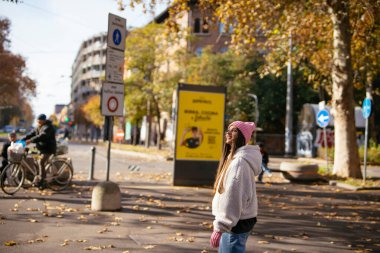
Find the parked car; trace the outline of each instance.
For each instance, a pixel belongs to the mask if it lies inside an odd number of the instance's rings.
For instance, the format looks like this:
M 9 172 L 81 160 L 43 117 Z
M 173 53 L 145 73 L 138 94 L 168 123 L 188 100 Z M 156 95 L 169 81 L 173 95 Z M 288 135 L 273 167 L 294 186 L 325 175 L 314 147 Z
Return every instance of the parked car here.
M 7 125 L 5 126 L 4 127 L 4 132 L 6 133 L 10 133 L 16 131 L 16 127 L 15 127 L 11 125 Z

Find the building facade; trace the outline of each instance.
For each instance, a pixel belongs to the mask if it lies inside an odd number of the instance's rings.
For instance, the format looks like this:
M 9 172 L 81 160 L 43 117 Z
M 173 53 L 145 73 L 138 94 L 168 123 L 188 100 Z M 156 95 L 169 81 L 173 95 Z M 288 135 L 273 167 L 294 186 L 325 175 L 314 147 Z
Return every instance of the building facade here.
M 104 79 L 105 73 L 107 38 L 107 33 L 101 33 L 86 40 L 82 43 L 72 66 L 71 98 L 70 109 L 70 116 L 73 117 L 75 122 L 77 122 L 75 132 L 78 137 L 88 137 L 89 133 L 89 126 L 79 123 L 82 120 L 74 117 L 78 117 L 75 113 L 80 107 L 88 101 L 91 96 L 96 95 L 100 95 L 101 89 L 101 80 Z
M 190 32 L 190 36 L 183 36 L 188 38 L 184 41 L 181 41 L 180 45 L 181 47 L 185 46 L 189 51 L 198 55 L 202 54 L 203 48 L 210 46 L 214 53 L 222 53 L 228 51 L 228 45 L 231 39 L 232 27 L 226 27 L 226 25 L 220 22 L 211 22 L 211 14 L 208 14 L 200 9 L 195 1 L 190 1 L 189 8 L 186 12 L 181 13 L 180 17 L 176 20 L 182 30 Z M 167 9 L 153 19 L 157 23 L 164 23 L 169 17 L 169 10 Z

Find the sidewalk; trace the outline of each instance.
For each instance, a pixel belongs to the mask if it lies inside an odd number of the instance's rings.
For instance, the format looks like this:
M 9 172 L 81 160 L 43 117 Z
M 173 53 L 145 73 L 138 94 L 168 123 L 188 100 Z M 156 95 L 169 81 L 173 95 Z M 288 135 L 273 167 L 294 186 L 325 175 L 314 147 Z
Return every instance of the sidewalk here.
M 0 252 L 40 252 L 84 252 L 88 250 L 107 252 L 158 252 L 162 253 L 179 252 L 218 252 L 208 246 L 212 222 L 211 207 L 211 189 L 171 186 L 172 173 L 147 173 L 139 171 L 121 171 L 112 179 L 120 185 L 122 196 L 122 210 L 118 212 L 94 212 L 90 210 L 92 188 L 97 182 L 86 182 L 87 174 L 83 172 L 77 172 L 73 187 L 65 192 L 56 193 L 46 190 L 41 192 L 34 189 L 21 190 L 14 196 L 6 196 L 0 192 Z M 251 253 L 266 252 L 380 252 L 380 191 L 351 192 L 327 185 L 310 184 L 306 185 L 283 183 L 277 172 L 271 179 L 263 178 L 268 183 L 258 185 L 259 211 L 258 221 L 248 241 L 247 252 Z M 15 242 L 15 246 L 4 246 Z

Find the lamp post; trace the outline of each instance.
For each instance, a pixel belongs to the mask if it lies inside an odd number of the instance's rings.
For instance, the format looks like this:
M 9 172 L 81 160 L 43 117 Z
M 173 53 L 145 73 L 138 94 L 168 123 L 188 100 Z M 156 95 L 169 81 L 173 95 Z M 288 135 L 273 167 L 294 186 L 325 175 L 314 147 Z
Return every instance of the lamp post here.
M 256 126 L 258 124 L 259 116 L 258 100 L 257 96 L 255 94 L 249 93 L 247 95 L 253 98 L 255 103 L 255 122 Z
M 258 103 L 258 99 L 256 95 L 251 93 L 246 94 L 250 97 L 252 97 L 255 103 L 255 122 L 257 128 L 259 117 L 259 112 Z M 256 132 L 255 130 L 253 136 L 254 141 L 254 145 L 256 142 Z
M 292 51 L 292 30 L 290 30 L 289 35 L 289 48 L 288 57 L 287 76 L 287 86 L 286 107 L 286 113 L 285 134 L 285 155 L 289 156 L 293 154 L 293 138 L 292 134 L 293 130 L 293 114 L 292 116 L 293 110 L 293 90 L 292 69 L 291 55 Z

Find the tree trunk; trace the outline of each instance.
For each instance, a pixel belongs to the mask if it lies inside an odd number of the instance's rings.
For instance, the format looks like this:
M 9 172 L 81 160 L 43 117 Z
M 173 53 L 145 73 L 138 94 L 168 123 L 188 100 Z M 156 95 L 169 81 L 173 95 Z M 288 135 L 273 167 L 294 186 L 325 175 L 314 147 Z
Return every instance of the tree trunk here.
M 350 49 L 351 47 L 351 39 L 349 17 L 349 2 L 342 0 L 327 0 L 327 3 L 333 25 L 333 55 L 332 78 L 333 85 L 332 112 L 335 124 L 335 149 L 333 174 L 343 177 L 361 178 L 362 174 L 360 168 L 360 163 L 356 138 L 355 116 L 354 111 L 353 86 L 353 75 Z

